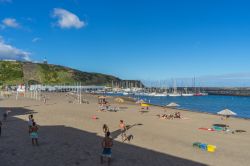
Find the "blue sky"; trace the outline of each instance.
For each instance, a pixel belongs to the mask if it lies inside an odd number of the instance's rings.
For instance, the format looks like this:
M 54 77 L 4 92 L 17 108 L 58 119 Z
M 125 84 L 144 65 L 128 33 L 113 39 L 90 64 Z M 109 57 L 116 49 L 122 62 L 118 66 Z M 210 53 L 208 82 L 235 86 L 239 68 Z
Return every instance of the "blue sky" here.
M 64 65 L 86 71 L 106 73 L 115 75 L 125 79 L 162 80 L 169 78 L 190 78 L 194 76 L 204 78 L 219 78 L 216 76 L 226 77 L 220 83 L 226 86 L 228 82 L 234 81 L 236 85 L 244 85 L 250 80 L 249 68 L 250 54 L 250 2 L 238 0 L 160 0 L 57 0 L 0 0 L 0 58 L 21 59 L 40 61 L 46 56 L 50 63 Z M 228 81 L 228 74 L 235 76 Z

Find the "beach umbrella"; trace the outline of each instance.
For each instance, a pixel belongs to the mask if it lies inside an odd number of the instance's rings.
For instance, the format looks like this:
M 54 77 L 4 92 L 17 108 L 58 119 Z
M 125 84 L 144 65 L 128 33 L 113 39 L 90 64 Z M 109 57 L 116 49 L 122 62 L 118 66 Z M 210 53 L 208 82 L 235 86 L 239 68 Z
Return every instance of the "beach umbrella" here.
M 149 107 L 150 105 L 151 104 L 145 103 L 141 103 L 141 107 Z
M 142 100 L 139 100 L 135 103 L 138 104 L 145 103 L 145 101 L 141 99 Z
M 228 109 L 224 109 L 224 110 L 217 112 L 217 114 L 225 116 L 231 116 L 238 115 L 232 111 Z
M 173 102 L 167 105 L 165 106 L 168 107 L 179 107 L 180 105 L 176 103 Z
M 119 103 L 124 103 L 124 99 L 120 98 L 115 98 L 115 101 Z

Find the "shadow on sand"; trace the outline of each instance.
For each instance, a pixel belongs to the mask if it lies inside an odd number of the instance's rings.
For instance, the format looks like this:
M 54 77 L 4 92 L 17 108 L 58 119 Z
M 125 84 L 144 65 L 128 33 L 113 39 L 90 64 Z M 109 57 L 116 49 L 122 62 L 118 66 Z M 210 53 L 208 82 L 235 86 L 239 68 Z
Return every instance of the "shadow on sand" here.
M 31 110 L 20 108 L 11 108 L 12 111 L 9 116 L 6 122 L 3 122 L 2 135 L 0 138 L 0 165 L 3 166 L 77 166 L 90 166 L 101 165 L 100 163 L 101 143 L 102 137 L 96 135 L 96 133 L 92 133 L 70 127 L 62 126 L 64 125 L 54 126 L 39 126 L 39 138 L 40 146 L 38 147 L 31 145 L 31 141 L 28 134 L 27 122 L 15 117 L 18 115 L 28 115 L 31 111 Z M 173 166 L 177 165 L 192 166 L 203 166 L 204 164 L 157 152 L 152 150 L 139 147 L 132 145 L 114 141 L 113 154 L 112 158 L 113 158 L 111 165 L 118 166 L 164 166 L 169 165 Z M 0 115 L 3 115 L 4 108 L 0 108 Z M 107 163 L 102 164 L 107 166 Z
M 115 139 L 119 137 L 120 134 L 121 136 L 121 130 L 119 129 L 116 130 L 111 132 L 111 135 L 113 139 Z M 136 126 L 140 126 L 144 124 L 136 123 L 136 124 L 130 125 L 128 125 L 126 126 L 127 130 L 128 130 Z

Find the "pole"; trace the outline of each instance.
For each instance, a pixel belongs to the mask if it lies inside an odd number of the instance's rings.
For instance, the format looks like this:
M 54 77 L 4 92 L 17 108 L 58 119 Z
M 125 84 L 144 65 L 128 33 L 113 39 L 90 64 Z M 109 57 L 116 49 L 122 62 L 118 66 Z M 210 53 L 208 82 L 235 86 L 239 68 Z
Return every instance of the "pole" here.
M 80 104 L 82 104 L 82 99 L 81 92 L 82 94 L 81 90 L 82 92 L 81 85 L 81 81 L 80 83 Z

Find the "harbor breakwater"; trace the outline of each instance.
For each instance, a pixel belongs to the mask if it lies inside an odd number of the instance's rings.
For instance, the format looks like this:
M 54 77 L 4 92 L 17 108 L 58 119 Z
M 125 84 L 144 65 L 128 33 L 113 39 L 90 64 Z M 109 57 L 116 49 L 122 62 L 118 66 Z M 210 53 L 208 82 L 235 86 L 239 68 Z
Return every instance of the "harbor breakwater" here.
M 247 88 L 215 88 L 209 87 L 207 88 L 202 88 L 204 92 L 208 93 L 210 95 L 220 95 L 235 96 L 250 96 L 250 88 L 245 87 Z

